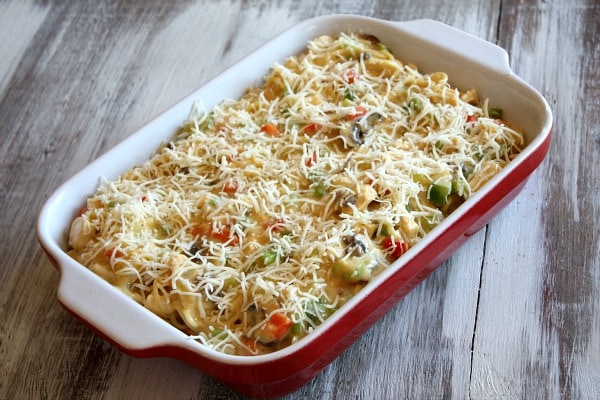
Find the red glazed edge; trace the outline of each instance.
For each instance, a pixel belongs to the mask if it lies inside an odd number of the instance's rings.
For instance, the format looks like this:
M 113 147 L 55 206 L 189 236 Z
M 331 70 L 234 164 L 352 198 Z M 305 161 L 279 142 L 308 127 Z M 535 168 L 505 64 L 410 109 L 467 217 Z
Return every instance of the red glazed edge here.
M 147 358 L 152 357 L 173 357 L 185 362 L 205 372 L 241 394 L 252 397 L 269 398 L 284 396 L 300 388 L 313 378 L 386 313 L 467 241 L 469 237 L 484 226 L 520 193 L 532 172 L 539 166 L 549 151 L 552 133 L 552 129 L 543 142 L 525 159 L 467 212 L 437 238 L 394 274 L 383 282 L 377 290 L 370 293 L 348 313 L 314 340 L 298 351 L 272 361 L 261 364 L 224 364 L 176 346 L 166 346 L 138 350 L 125 348 L 62 304 L 65 309 L 107 341 L 125 353 L 135 357 Z M 49 256 L 56 268 L 56 261 Z

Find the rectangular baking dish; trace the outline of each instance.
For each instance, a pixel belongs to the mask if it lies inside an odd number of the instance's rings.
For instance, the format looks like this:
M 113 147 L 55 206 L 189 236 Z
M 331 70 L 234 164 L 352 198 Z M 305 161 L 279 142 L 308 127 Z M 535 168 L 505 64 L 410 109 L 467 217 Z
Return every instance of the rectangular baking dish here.
M 475 232 L 483 226 L 519 193 L 529 176 L 542 161 L 550 148 L 552 115 L 547 103 L 539 93 L 512 72 L 507 53 L 499 47 L 438 22 L 430 20 L 392 22 L 351 15 L 330 15 L 307 20 L 282 33 L 192 93 L 75 175 L 53 193 L 42 208 L 37 225 L 38 238 L 43 248 L 61 275 L 57 295 L 60 304 L 107 340 L 126 353 L 141 357 L 165 356 L 178 358 L 193 365 L 245 395 L 256 397 L 282 396 L 297 389 L 309 381 L 405 295 L 445 260 Z M 524 131 L 527 144 L 524 150 L 503 170 L 415 246 L 335 313 L 310 335 L 289 347 L 271 354 L 251 357 L 225 355 L 206 348 L 129 298 L 68 256 L 66 250 L 70 224 L 79 209 L 98 186 L 100 177 L 112 179 L 149 157 L 161 143 L 169 139 L 187 118 L 195 100 L 200 99 L 208 110 L 227 98 L 239 98 L 247 87 L 259 84 L 272 64 L 304 50 L 308 41 L 322 34 L 333 34 L 357 30 L 378 37 L 400 60 L 416 64 L 422 73 L 442 71 L 449 75 L 450 84 L 463 90 L 476 88 L 481 98 L 487 97 L 504 110 L 503 118 Z

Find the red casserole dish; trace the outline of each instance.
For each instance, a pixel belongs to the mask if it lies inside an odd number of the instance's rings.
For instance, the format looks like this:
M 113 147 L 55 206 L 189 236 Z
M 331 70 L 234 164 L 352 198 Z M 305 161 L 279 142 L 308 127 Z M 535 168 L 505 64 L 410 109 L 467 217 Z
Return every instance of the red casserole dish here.
M 307 20 L 281 34 L 188 96 L 81 171 L 60 187 L 48 200 L 41 211 L 37 226 L 38 240 L 61 275 L 57 298 L 62 306 L 118 348 L 132 356 L 147 357 L 162 356 L 175 357 L 193 365 L 241 393 L 253 397 L 282 396 L 297 389 L 309 381 L 413 288 L 504 207 L 521 191 L 529 176 L 544 159 L 550 147 L 552 116 L 548 104 L 540 94 L 511 71 L 506 51 L 494 45 L 435 21 L 427 20 L 391 22 L 350 15 L 332 15 Z M 181 123 L 186 119 L 195 99 L 201 98 L 208 109 L 226 98 L 239 98 L 246 88 L 259 82 L 272 64 L 302 51 L 308 41 L 322 34 L 333 34 L 349 31 L 358 31 L 376 36 L 401 60 L 416 64 L 422 72 L 445 71 L 448 75 L 450 84 L 461 89 L 476 88 L 482 97 L 490 98 L 504 110 L 504 118 L 523 131 L 527 142 L 523 150 L 511 163 L 409 251 L 375 279 L 306 338 L 286 348 L 270 354 L 251 357 L 222 354 L 205 347 L 130 299 L 67 255 L 66 250 L 70 224 L 80 206 L 96 188 L 101 175 L 111 180 L 136 164 L 146 160 L 161 143 L 171 137 Z

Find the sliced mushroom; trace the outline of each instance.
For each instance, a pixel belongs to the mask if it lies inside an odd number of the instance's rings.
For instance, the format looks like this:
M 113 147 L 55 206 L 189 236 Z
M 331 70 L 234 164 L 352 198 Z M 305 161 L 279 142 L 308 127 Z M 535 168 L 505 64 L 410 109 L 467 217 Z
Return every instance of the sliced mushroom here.
M 204 249 L 204 248 L 201 243 L 202 242 L 197 241 L 192 244 L 186 252 L 191 261 L 197 264 L 201 263 L 201 259 Z
M 355 206 L 357 198 L 356 195 L 350 195 L 346 197 L 345 197 L 340 200 L 340 212 L 346 214 L 351 214 L 352 212 L 352 207 L 350 206 Z
M 366 136 L 370 133 L 371 129 L 375 127 L 383 119 L 382 115 L 376 112 L 373 112 L 361 118 L 353 123 L 347 128 L 345 129 L 343 133 L 347 140 L 350 145 L 355 147 L 359 146 L 363 144 Z
M 365 129 L 366 128 L 370 129 L 372 128 L 376 125 L 382 121 L 383 117 L 380 113 L 376 112 L 374 112 L 367 115 L 361 119 L 361 123 Z
M 369 241 L 364 235 L 360 234 L 353 234 L 355 235 L 346 236 L 344 239 L 348 246 L 346 252 L 351 256 L 361 256 L 369 251 Z

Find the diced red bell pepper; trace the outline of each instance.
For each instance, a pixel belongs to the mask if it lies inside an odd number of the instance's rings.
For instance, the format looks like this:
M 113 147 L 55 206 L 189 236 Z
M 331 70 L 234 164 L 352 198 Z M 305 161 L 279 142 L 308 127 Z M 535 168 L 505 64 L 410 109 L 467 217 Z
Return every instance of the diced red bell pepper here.
M 290 330 L 293 324 L 292 319 L 282 313 L 278 312 L 272 315 L 262 329 L 261 335 L 265 336 L 270 339 L 274 341 L 279 340 L 285 336 Z
M 267 135 L 273 137 L 277 137 L 281 135 L 281 134 L 277 126 L 271 123 L 270 123 L 263 125 L 260 130 Z
M 224 227 L 218 230 L 213 230 L 211 223 L 203 223 L 198 226 L 194 227 L 192 231 L 192 236 L 208 237 L 211 239 L 219 241 L 224 243 L 229 241 L 229 245 L 235 245 L 239 243 L 239 239 L 236 235 L 232 234 L 230 228 Z
M 277 218 L 270 221 L 266 224 L 265 223 L 265 228 L 271 231 L 280 232 L 284 230 L 285 228 L 285 220 L 281 218 Z
M 312 123 L 308 125 L 307 124 L 304 128 L 304 131 L 309 134 L 314 134 L 322 128 L 322 125 L 317 123 Z
M 362 106 L 357 106 L 354 111 L 347 115 L 350 120 L 353 120 L 361 117 L 365 115 L 368 111 L 368 110 L 366 107 Z
M 122 251 L 114 247 L 107 250 L 104 255 L 107 260 L 109 260 L 113 258 L 113 257 L 116 258 L 122 257 L 124 255 Z
M 244 355 L 253 355 L 257 353 L 256 343 L 254 339 L 248 337 L 244 337 L 243 339 L 242 337 L 242 342 L 249 350 L 244 349 Z
M 305 165 L 308 167 L 310 167 L 317 163 L 317 155 L 316 153 L 312 153 L 314 154 L 306 160 Z
M 238 243 L 240 239 L 236 236 L 231 234 L 231 232 L 229 228 L 223 228 L 219 230 L 213 230 L 210 235 L 211 237 L 212 238 L 222 242 L 226 242 L 229 241 L 229 244 L 234 245 Z
M 344 80 L 349 83 L 351 84 L 355 82 L 360 78 L 359 74 L 357 70 L 353 68 L 344 71 L 343 76 Z
M 228 180 L 224 185 L 222 191 L 230 195 L 234 194 L 236 193 L 238 189 L 238 185 L 232 180 Z
M 401 239 L 390 236 L 386 237 L 381 243 L 381 247 L 389 254 L 395 259 L 397 259 L 401 256 L 406 252 L 408 248 L 408 244 Z

